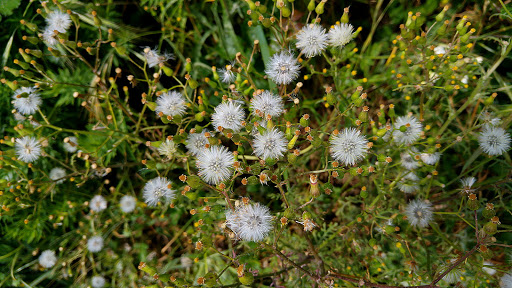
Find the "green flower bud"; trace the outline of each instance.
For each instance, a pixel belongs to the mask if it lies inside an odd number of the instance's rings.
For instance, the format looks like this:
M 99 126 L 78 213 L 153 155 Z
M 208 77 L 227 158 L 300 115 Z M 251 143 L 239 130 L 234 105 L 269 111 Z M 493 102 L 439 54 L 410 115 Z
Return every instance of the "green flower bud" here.
M 491 222 L 486 223 L 483 228 L 484 232 L 489 235 L 494 235 L 497 231 L 497 224 L 491 221 Z
M 310 118 L 309 114 L 304 114 L 301 118 L 299 124 L 304 127 L 310 126 L 309 125 L 309 118 Z
M 297 216 L 296 215 L 295 211 L 291 208 L 287 208 L 284 212 L 284 217 L 288 218 L 289 219 L 293 219 Z
M 444 6 L 442 11 L 435 17 L 436 21 L 439 22 L 443 20 L 445 16 L 445 12 L 449 9 L 449 6 L 447 5 L 445 6 Z
M 324 7 L 326 0 L 323 0 L 316 6 L 315 11 L 318 15 L 320 15 L 324 13 Z
M 297 163 L 297 157 L 294 153 L 290 153 L 288 154 L 287 155 L 287 159 L 290 164 L 295 165 L 293 164 Z
M 345 7 L 347 8 L 344 8 L 344 12 L 340 20 L 341 23 L 348 23 L 349 21 L 349 14 L 348 16 L 349 11 L 349 7 Z
M 476 195 L 472 193 L 468 197 L 467 205 L 468 209 L 475 211 L 478 210 L 479 206 L 479 202 Z
M 260 183 L 258 177 L 254 176 L 250 176 L 248 179 L 248 185 L 260 185 Z
M 336 104 L 337 100 L 336 102 L 336 97 L 331 93 L 327 93 L 326 98 L 327 103 L 331 105 L 332 105 Z
M 487 203 L 486 207 L 483 211 L 482 214 L 485 218 L 489 219 L 495 216 L 496 213 L 494 209 L 494 205 L 491 203 Z
M 308 11 L 310 11 L 310 12 L 314 10 L 315 10 L 315 0 L 310 0 L 310 1 L 307 7 Z

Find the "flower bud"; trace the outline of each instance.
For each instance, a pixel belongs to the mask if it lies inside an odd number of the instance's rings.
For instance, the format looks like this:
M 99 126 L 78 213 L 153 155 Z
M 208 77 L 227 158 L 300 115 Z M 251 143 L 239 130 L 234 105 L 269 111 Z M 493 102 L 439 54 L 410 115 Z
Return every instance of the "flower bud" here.
M 475 211 L 478 210 L 479 206 L 479 202 L 477 198 L 476 194 L 473 193 L 468 196 L 468 200 L 467 205 L 468 209 Z
M 320 15 L 324 13 L 324 6 L 326 1 L 327 3 L 327 0 L 323 0 L 316 6 L 315 11 L 318 15 Z
M 315 0 L 310 0 L 310 1 L 307 7 L 308 11 L 310 11 L 310 12 L 314 10 L 315 10 Z
M 344 8 L 344 12 L 340 20 L 341 23 L 348 23 L 349 21 L 349 14 L 348 16 L 349 11 L 349 7 L 345 7 L 347 8 Z
M 487 203 L 486 207 L 485 208 L 482 213 L 482 214 L 485 218 L 489 219 L 495 216 L 496 213 L 494 209 L 494 205 L 491 203 Z

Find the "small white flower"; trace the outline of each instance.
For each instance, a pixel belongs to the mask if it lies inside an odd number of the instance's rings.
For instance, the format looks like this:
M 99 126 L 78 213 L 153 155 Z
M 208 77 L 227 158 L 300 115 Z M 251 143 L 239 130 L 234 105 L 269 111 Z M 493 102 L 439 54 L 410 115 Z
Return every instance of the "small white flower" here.
M 313 24 L 305 25 L 302 30 L 296 35 L 297 40 L 296 47 L 300 49 L 305 56 L 305 57 L 310 58 L 321 54 L 325 49 L 327 45 L 328 36 L 324 28 L 319 25 Z
M 232 172 L 234 161 L 234 157 L 232 153 L 228 151 L 227 147 L 221 146 L 214 146 L 210 148 L 202 150 L 197 157 L 196 165 L 199 171 L 198 174 L 207 183 L 216 185 L 223 181 L 227 180 L 230 176 Z
M 41 98 L 38 93 L 35 92 L 37 88 L 33 87 L 22 87 L 14 91 L 13 97 L 12 95 L 13 100 L 13 104 L 16 110 L 18 110 L 21 114 L 26 115 L 35 113 L 39 108 L 42 102 Z
M 490 126 L 485 126 L 483 130 L 479 135 L 478 139 L 480 146 L 484 152 L 492 156 L 500 155 L 507 151 L 510 147 L 510 143 L 511 139 L 510 136 L 503 128 Z
M 156 100 L 157 105 L 155 110 L 156 114 L 160 116 L 160 112 L 167 116 L 175 116 L 180 115 L 180 116 L 184 114 L 187 108 L 186 104 L 186 100 L 183 95 L 179 92 L 175 91 L 168 91 L 159 96 Z
M 121 198 L 119 203 L 122 211 L 126 213 L 130 213 L 130 212 L 134 211 L 134 210 L 136 206 L 136 199 L 135 197 L 128 195 L 126 195 Z
M 512 288 L 512 273 L 509 272 L 509 273 L 503 275 L 500 280 L 500 288 Z
M 269 91 L 265 91 L 260 94 L 254 97 L 251 102 L 251 108 L 255 114 L 263 113 L 264 116 L 268 115 L 272 117 L 277 117 L 282 114 L 284 109 L 284 105 L 282 99 L 278 96 L 274 94 Z
M 174 142 L 174 141 L 166 139 L 166 140 L 162 142 L 158 148 L 158 152 L 162 155 L 166 156 L 168 159 L 172 159 L 177 151 L 177 148 L 175 143 Z
M 95 195 L 91 200 L 89 204 L 89 208 L 93 211 L 96 212 L 100 212 L 106 209 L 107 207 L 107 202 L 104 197 L 100 195 Z
M 161 200 L 168 201 L 174 199 L 175 195 L 175 190 L 171 189 L 172 182 L 165 178 L 161 177 L 156 177 L 145 184 L 143 191 L 143 196 L 144 200 L 148 205 L 153 207 L 157 205 Z
M 231 101 L 229 102 L 222 103 L 215 107 L 215 111 L 212 116 L 213 127 L 217 130 L 219 126 L 225 129 L 232 129 L 235 133 L 240 131 L 243 128 L 242 123 L 245 119 L 245 113 L 243 109 L 240 105 Z
M 330 140 L 332 157 L 336 160 L 346 165 L 354 165 L 359 161 L 365 158 L 368 148 L 368 141 L 357 129 L 353 128 L 345 128 L 337 135 L 332 136 Z
M 161 63 L 163 63 L 170 59 L 174 59 L 174 57 L 172 54 L 166 53 L 162 55 L 160 55 L 156 49 L 152 49 L 148 47 L 144 47 L 144 56 L 149 68 L 155 67 Z
M 192 155 L 196 156 L 202 151 L 206 149 L 205 145 L 209 144 L 208 138 L 205 135 L 206 132 L 213 134 L 210 132 L 206 129 L 205 129 L 200 133 L 193 133 L 188 135 L 186 147 Z
M 292 53 L 285 51 L 281 51 L 281 52 L 274 54 L 269 61 L 267 68 L 265 72 L 270 79 L 277 84 L 281 84 L 286 85 L 293 81 L 299 76 L 299 72 L 300 66 L 297 61 L 295 57 Z
M 77 151 L 78 147 L 78 141 L 77 137 L 73 136 L 70 136 L 68 142 L 64 142 L 63 146 L 66 151 L 70 153 L 73 153 Z
M 401 144 L 406 144 L 408 145 L 413 143 L 420 138 L 421 133 L 423 128 L 422 124 L 413 116 L 401 116 L 396 119 L 395 125 L 395 129 L 392 134 L 395 141 Z M 400 129 L 403 125 L 404 128 L 404 132 L 400 131 Z
M 442 55 L 446 54 L 446 50 L 444 46 L 438 46 L 434 48 L 434 53 L 437 55 L 442 54 Z
M 54 30 L 47 26 L 39 36 L 47 46 L 55 49 L 60 42 L 56 39 L 55 34 L 55 30 Z
M 54 181 L 55 181 L 56 184 L 60 184 L 64 182 L 65 180 L 66 174 L 67 176 L 65 169 L 64 169 L 60 167 L 56 167 L 52 169 L 49 174 L 49 178 Z
M 226 65 L 226 68 L 222 68 L 217 71 L 220 73 L 220 77 L 222 82 L 227 84 L 232 83 L 236 80 L 237 75 L 234 73 L 232 68 L 234 65 L 232 64 L 230 65 Z
M 16 139 L 15 148 L 16 154 L 18 157 L 18 159 L 24 162 L 29 163 L 33 162 L 38 159 L 42 152 L 41 146 L 39 142 L 36 138 L 28 136 L 24 136 L 24 137 Z
M 421 200 L 414 200 L 409 203 L 406 209 L 405 214 L 407 215 L 407 219 L 412 226 L 417 226 L 421 228 L 426 227 L 433 218 L 433 212 L 432 205 L 428 202 Z
M 439 161 L 441 154 L 440 152 L 436 152 L 431 154 L 429 153 L 421 153 L 420 157 L 423 162 L 428 165 L 434 165 Z
M 103 247 L 104 243 L 104 241 L 102 237 L 100 236 L 94 236 L 90 238 L 89 238 L 87 243 L 87 247 L 90 252 L 95 253 L 101 251 Z
M 256 203 L 254 204 L 242 205 L 237 207 L 234 211 L 226 211 L 226 226 L 232 230 L 236 234 L 238 238 L 247 241 L 253 241 L 257 242 L 264 239 L 272 229 L 272 217 L 268 208 L 268 207 Z
M 469 78 L 466 74 L 461 80 L 462 83 L 464 84 L 468 84 L 469 80 Z
M 335 25 L 328 31 L 329 42 L 332 46 L 342 48 L 352 40 L 353 36 L 353 31 L 354 27 L 350 24 L 344 23 L 340 23 L 342 24 Z
M 495 269 L 488 267 L 490 266 L 494 266 L 494 264 L 493 263 L 488 261 L 484 261 L 483 265 L 485 265 L 482 268 L 483 271 L 492 276 L 493 275 L 497 272 Z
M 38 259 L 40 265 L 45 268 L 50 268 L 54 266 L 56 264 L 57 260 L 56 254 L 54 251 L 50 250 L 46 250 L 42 252 Z
M 46 21 L 48 26 L 46 27 L 51 30 L 56 30 L 61 33 L 66 33 L 67 31 L 70 27 L 72 23 L 72 21 L 70 17 L 67 13 L 65 13 L 58 11 L 53 11 L 47 15 Z
M 398 181 L 397 185 L 400 190 L 401 191 L 405 193 L 411 193 L 415 192 L 419 190 L 419 187 L 417 182 L 419 179 L 417 175 L 412 172 L 409 172 L 408 174 L 403 177 L 400 181 Z
M 277 159 L 281 158 L 286 151 L 287 141 L 283 132 L 280 131 L 275 128 L 270 129 L 272 130 L 267 131 L 263 134 L 257 134 L 253 142 L 254 154 L 259 157 L 265 160 L 270 158 Z
M 403 153 L 401 153 L 401 165 L 406 168 L 406 169 L 411 170 L 418 168 L 420 165 L 416 159 L 415 158 L 416 155 L 418 155 L 418 150 L 413 147 L 407 151 Z
M 460 180 L 462 184 L 463 188 L 462 187 L 462 192 L 470 193 L 473 191 L 472 187 L 476 181 L 477 179 L 474 177 L 467 177 Z
M 91 280 L 91 286 L 94 288 L 103 288 L 106 283 L 106 281 L 104 277 L 100 276 L 93 276 Z

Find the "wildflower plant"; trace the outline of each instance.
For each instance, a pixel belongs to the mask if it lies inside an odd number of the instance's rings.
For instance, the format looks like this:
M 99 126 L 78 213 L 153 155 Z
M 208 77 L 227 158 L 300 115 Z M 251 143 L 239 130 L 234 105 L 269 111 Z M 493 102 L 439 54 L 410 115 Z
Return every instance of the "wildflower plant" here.
M 222 1 L 181 1 L 143 0 L 138 2 L 56 1 L 7 1 L 0 10 L 3 43 L 0 108 L 0 286 L 17 287 L 418 287 L 511 287 L 512 199 L 510 146 L 511 75 L 506 68 L 512 61 L 509 31 L 512 9 L 506 1 L 487 4 L 458 1 L 380 1 L 364 4 L 359 2 L 340 10 L 340 2 L 328 0 Z

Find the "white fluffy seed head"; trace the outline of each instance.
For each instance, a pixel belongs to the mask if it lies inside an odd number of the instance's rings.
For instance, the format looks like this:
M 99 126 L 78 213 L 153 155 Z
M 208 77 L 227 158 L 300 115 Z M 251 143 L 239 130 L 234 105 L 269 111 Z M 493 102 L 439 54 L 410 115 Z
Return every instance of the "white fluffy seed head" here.
M 174 142 L 174 141 L 166 139 L 166 140 L 163 141 L 158 148 L 158 150 L 159 154 L 160 154 L 167 157 L 168 159 L 172 159 L 177 151 L 177 148 L 175 143 Z
M 471 188 L 474 184 L 476 182 L 476 178 L 474 177 L 467 177 L 460 180 L 463 187 L 464 191 L 469 191 L 473 190 Z
M 69 141 L 63 143 L 63 146 L 66 151 L 70 153 L 74 153 L 77 151 L 78 147 L 78 141 L 77 137 L 73 136 L 71 136 L 70 138 L 69 136 Z
M 354 165 L 359 161 L 365 158 L 368 148 L 368 142 L 364 136 L 357 129 L 353 128 L 345 128 L 337 135 L 333 135 L 330 140 L 330 147 L 332 156 L 335 160 L 340 162 L 346 165 Z
M 283 113 L 284 109 L 284 105 L 282 99 L 278 96 L 269 91 L 265 91 L 257 95 L 253 98 L 251 102 L 251 108 L 255 114 L 259 111 L 264 114 L 264 116 L 268 115 L 274 117 L 278 117 Z
M 13 97 L 12 95 L 14 108 L 22 114 L 27 115 L 35 113 L 39 108 L 42 102 L 41 98 L 37 92 L 35 87 L 22 87 L 14 91 Z
M 40 36 L 45 44 L 49 47 L 56 49 L 59 43 L 60 42 L 56 39 L 54 30 L 47 26 L 40 35 Z
M 214 146 L 208 149 L 205 149 L 198 154 L 196 163 L 198 170 L 198 175 L 206 182 L 210 184 L 216 185 L 223 181 L 227 180 L 231 176 L 233 168 L 234 161 L 234 157 L 232 153 L 228 151 L 227 147 L 221 146 Z
M 395 129 L 392 134 L 394 141 L 400 144 L 404 144 L 409 145 L 413 143 L 420 138 L 421 133 L 423 128 L 422 124 L 413 116 L 401 116 L 396 119 L 395 125 Z M 405 132 L 400 131 L 401 126 L 405 126 Z
M 296 35 L 297 40 L 296 47 L 301 50 L 305 57 L 310 58 L 321 54 L 325 49 L 327 45 L 328 37 L 324 28 L 319 25 L 315 24 L 311 24 L 304 26 L 302 30 Z
M 163 177 L 156 177 L 145 184 L 143 191 L 143 196 L 145 203 L 152 207 L 157 206 L 158 203 L 162 201 L 169 201 L 175 198 L 175 190 L 171 189 L 172 182 L 167 179 Z
M 407 219 L 412 226 L 416 226 L 420 228 L 426 227 L 433 218 L 433 212 L 432 205 L 426 201 L 420 200 L 412 200 L 406 208 L 405 214 L 407 215 Z
M 265 160 L 270 158 L 274 159 L 278 159 L 283 156 L 287 149 L 287 141 L 283 132 L 280 131 L 274 127 L 270 130 L 268 130 L 262 134 L 257 134 L 253 142 L 254 154 L 259 157 Z
M 106 283 L 106 281 L 104 277 L 100 276 L 93 276 L 91 280 L 91 286 L 94 288 L 103 288 Z
M 136 207 L 136 198 L 132 196 L 128 195 L 124 195 L 120 200 L 119 204 L 123 212 L 128 213 L 133 212 Z
M 64 169 L 60 167 L 56 167 L 52 169 L 49 174 L 49 178 L 54 181 L 55 181 L 56 184 L 60 184 L 64 182 L 65 180 L 66 174 L 67 176 L 65 169 Z
M 434 165 L 440 160 L 441 154 L 440 152 L 436 152 L 434 153 L 421 153 L 420 157 L 423 162 L 428 165 Z
M 28 136 L 24 136 L 24 137 L 16 139 L 15 148 L 16 154 L 21 161 L 28 163 L 34 162 L 36 160 L 40 157 L 42 151 L 41 146 L 39 142 L 36 138 Z
M 144 50 L 144 56 L 149 68 L 150 68 L 154 67 L 171 59 L 175 59 L 173 55 L 169 53 L 165 53 L 162 55 L 155 49 L 150 49 L 149 47 L 145 47 Z
M 486 125 L 483 130 L 478 137 L 478 139 L 481 149 L 486 153 L 492 156 L 500 155 L 507 151 L 510 147 L 511 140 L 510 135 L 503 128 L 499 127 L 494 127 L 490 125 Z
M 335 25 L 329 30 L 328 34 L 329 42 L 332 46 L 342 48 L 352 40 L 353 36 L 353 31 L 354 27 L 350 24 L 344 23 L 339 24 Z
M 96 253 L 102 250 L 104 243 L 104 241 L 102 237 L 100 236 L 94 236 L 90 238 L 89 238 L 87 243 L 87 247 L 90 252 L 95 253 Z
M 405 168 L 409 170 L 417 169 L 420 165 L 416 159 L 415 158 L 416 155 L 418 155 L 418 151 L 416 148 L 412 147 L 412 148 L 403 153 L 401 153 L 401 165 Z
M 157 115 L 161 112 L 167 116 L 172 116 L 183 115 L 187 109 L 185 97 L 179 92 L 175 91 L 169 91 L 164 93 L 155 100 L 157 105 L 155 111 Z
M 226 226 L 232 230 L 239 239 L 246 241 L 260 241 L 264 239 L 272 229 L 272 217 L 268 208 L 268 207 L 256 203 L 247 205 L 243 204 L 239 206 L 233 211 L 230 210 L 226 212 Z
M 92 211 L 96 212 L 100 212 L 106 209 L 107 207 L 107 203 L 106 199 L 102 196 L 100 195 L 96 195 L 91 199 L 89 203 L 89 207 Z
M 50 250 L 46 250 L 42 252 L 38 259 L 40 265 L 45 268 L 50 268 L 54 266 L 56 264 L 57 260 L 56 254 L 54 251 Z
M 209 144 L 209 142 L 205 134 L 207 131 L 211 134 L 214 134 L 206 129 L 204 129 L 201 133 L 197 133 L 189 134 L 186 147 L 191 154 L 195 156 L 196 156 L 202 151 L 206 149 L 205 145 Z
M 227 84 L 232 83 L 236 80 L 237 76 L 232 70 L 233 69 L 220 68 L 218 71 L 220 78 L 222 82 Z
M 415 192 L 419 190 L 419 188 L 418 184 L 419 178 L 415 173 L 411 172 L 410 172 L 404 176 L 398 183 L 397 181 L 397 185 L 400 190 L 401 191 L 405 193 L 411 193 Z
M 277 84 L 287 85 L 293 81 L 299 76 L 299 72 L 300 66 L 297 61 L 295 57 L 292 53 L 285 51 L 281 51 L 281 52 L 274 54 L 269 61 L 267 68 L 265 72 L 270 79 Z
M 56 30 L 61 33 L 66 33 L 67 31 L 70 27 L 72 23 L 70 16 L 66 13 L 58 11 L 53 11 L 47 15 L 46 21 L 47 23 L 47 29 L 54 30 Z
M 245 113 L 242 107 L 238 104 L 231 101 L 222 103 L 215 107 L 215 111 L 212 116 L 213 127 L 217 130 L 219 126 L 224 128 L 233 130 L 235 133 L 240 131 L 243 128 L 242 123 L 245 119 Z

